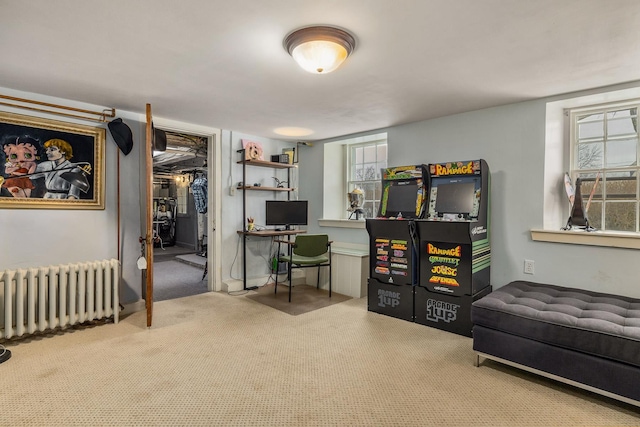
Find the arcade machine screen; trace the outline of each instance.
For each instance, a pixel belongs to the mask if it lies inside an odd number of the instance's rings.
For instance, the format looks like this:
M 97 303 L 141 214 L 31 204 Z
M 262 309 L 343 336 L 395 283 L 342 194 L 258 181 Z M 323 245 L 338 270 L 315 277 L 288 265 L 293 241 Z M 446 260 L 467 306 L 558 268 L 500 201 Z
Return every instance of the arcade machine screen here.
M 417 202 L 418 192 L 420 188 L 416 182 L 408 182 L 407 184 L 401 183 L 389 186 L 387 201 L 387 213 L 393 213 L 397 217 L 399 212 L 405 217 L 410 217 L 415 215 Z
M 427 169 L 426 165 L 413 165 L 409 166 L 401 166 L 383 169 L 381 170 L 382 180 L 382 194 L 378 214 L 378 218 L 400 219 L 409 219 L 422 218 L 425 212 L 426 200 L 426 191 Z
M 440 178 L 432 180 L 430 204 L 428 218 L 433 219 L 458 220 L 472 220 L 478 217 L 481 186 L 481 181 L 480 177 L 460 177 L 456 178 Z

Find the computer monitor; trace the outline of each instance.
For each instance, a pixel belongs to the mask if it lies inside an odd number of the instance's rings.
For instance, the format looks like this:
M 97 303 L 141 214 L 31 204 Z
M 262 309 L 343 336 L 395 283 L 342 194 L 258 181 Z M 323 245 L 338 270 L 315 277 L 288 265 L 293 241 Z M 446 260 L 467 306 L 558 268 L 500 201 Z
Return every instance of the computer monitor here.
M 308 200 L 266 200 L 266 209 L 265 224 L 268 226 L 284 227 L 288 228 L 295 225 L 308 225 Z

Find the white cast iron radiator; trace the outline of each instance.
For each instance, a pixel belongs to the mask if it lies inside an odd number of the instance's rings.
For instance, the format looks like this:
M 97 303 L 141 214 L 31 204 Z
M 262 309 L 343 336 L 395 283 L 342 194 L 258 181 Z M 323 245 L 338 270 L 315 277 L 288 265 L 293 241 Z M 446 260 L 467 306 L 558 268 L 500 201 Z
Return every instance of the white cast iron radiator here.
M 0 338 L 8 338 L 109 317 L 113 315 L 114 323 L 118 323 L 119 304 L 118 287 L 119 275 L 119 263 L 117 259 L 34 268 L 9 270 L 0 271 Z

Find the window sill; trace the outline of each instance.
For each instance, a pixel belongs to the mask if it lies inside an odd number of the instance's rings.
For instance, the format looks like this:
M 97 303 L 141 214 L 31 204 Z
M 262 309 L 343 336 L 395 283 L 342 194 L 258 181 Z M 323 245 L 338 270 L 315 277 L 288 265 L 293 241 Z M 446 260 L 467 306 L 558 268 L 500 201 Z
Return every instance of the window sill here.
M 319 219 L 318 222 L 319 226 L 324 227 L 352 228 L 357 229 L 366 229 L 366 220 L 358 220 L 336 219 Z
M 635 249 L 640 249 L 640 234 L 635 233 L 613 232 L 606 232 L 596 231 L 592 232 L 578 231 L 553 230 L 531 229 L 531 237 L 533 241 L 538 241 L 558 243 L 574 244 Z

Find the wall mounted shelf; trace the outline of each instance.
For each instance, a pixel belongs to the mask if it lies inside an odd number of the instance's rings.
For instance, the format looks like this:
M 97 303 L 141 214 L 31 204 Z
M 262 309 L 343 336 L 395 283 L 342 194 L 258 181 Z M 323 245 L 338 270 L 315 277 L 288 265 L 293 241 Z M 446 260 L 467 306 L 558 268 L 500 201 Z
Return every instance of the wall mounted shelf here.
M 242 187 L 237 187 L 238 190 L 245 190 L 266 191 L 286 191 L 290 192 L 295 190 L 294 188 L 276 187 L 253 186 L 240 186 Z
M 277 232 L 272 230 L 256 231 L 248 231 L 246 223 L 244 222 L 247 217 L 246 207 L 247 203 L 247 192 L 252 191 L 261 191 L 282 192 L 286 193 L 287 200 L 290 199 L 291 192 L 295 191 L 295 188 L 285 187 L 274 187 L 243 185 L 238 185 L 237 189 L 243 191 L 243 216 L 242 214 L 243 228 L 237 232 L 242 236 L 243 256 L 243 289 L 254 289 L 252 288 L 247 288 L 247 251 L 246 244 L 247 236 L 269 237 L 296 234 L 305 231 L 295 231 Z M 291 170 L 297 168 L 295 164 L 272 162 L 268 161 L 245 158 L 245 149 L 237 150 L 243 160 L 237 161 L 237 164 L 242 165 L 242 183 L 252 182 L 247 180 L 247 167 L 261 167 L 274 169 L 285 170 L 287 175 L 286 183 L 291 183 Z
M 272 162 L 268 161 L 252 159 L 244 159 L 246 160 L 241 160 L 236 163 L 240 164 L 254 166 L 265 167 L 279 169 L 286 169 L 297 168 L 297 165 L 285 163 Z

